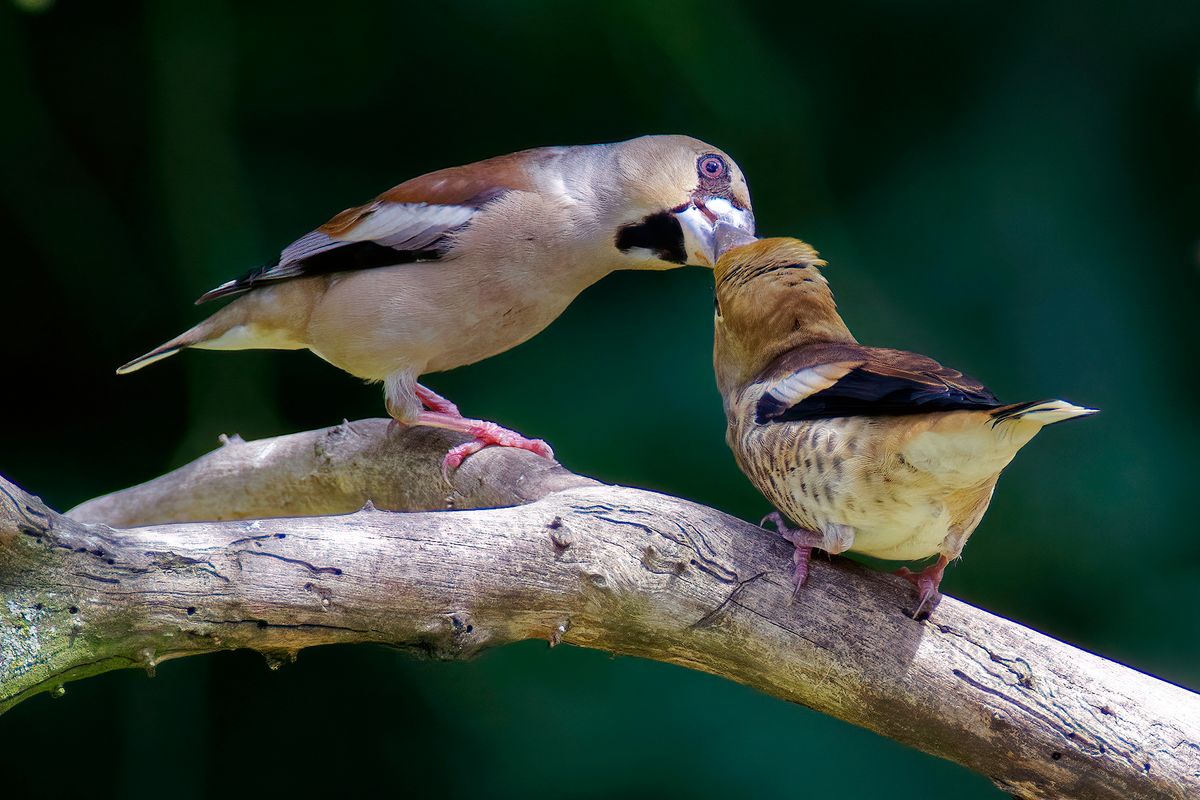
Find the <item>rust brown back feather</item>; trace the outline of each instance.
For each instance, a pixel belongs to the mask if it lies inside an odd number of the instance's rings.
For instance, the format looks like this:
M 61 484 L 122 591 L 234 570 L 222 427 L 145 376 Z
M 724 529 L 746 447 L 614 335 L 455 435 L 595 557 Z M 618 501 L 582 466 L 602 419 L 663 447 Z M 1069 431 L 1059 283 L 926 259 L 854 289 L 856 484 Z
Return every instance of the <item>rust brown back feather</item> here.
M 445 168 L 410 179 L 386 191 L 367 204 L 344 210 L 317 229 L 334 238 L 345 235 L 380 203 L 424 203 L 432 205 L 480 206 L 509 190 L 532 191 L 534 186 L 527 170 L 529 161 L 543 158 L 555 148 L 540 148 L 494 157 L 466 165 Z
M 473 213 L 510 191 L 532 191 L 535 187 L 528 168 L 530 164 L 552 156 L 559 148 L 540 148 L 492 158 L 466 165 L 442 169 L 405 181 L 365 204 L 345 210 L 283 250 L 279 258 L 201 296 L 198 303 L 244 292 L 259 285 L 296 278 L 439 259 L 451 247 L 452 234 L 466 226 Z

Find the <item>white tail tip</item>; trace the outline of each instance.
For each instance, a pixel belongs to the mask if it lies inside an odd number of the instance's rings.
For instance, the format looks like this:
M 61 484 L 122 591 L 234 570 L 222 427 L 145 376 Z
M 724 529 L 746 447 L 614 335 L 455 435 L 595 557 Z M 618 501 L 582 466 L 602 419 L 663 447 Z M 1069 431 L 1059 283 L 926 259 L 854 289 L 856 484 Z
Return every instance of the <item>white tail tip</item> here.
M 116 374 L 123 375 L 131 373 L 151 364 L 171 356 L 178 352 L 183 348 L 179 346 L 174 346 L 168 347 L 164 346 L 156 349 L 123 365 L 116 370 Z
M 1096 414 L 1099 410 L 1075 405 L 1062 400 L 1049 400 L 1020 405 L 1000 410 L 993 415 L 993 425 L 1008 421 L 1032 422 L 1044 426 L 1071 419 Z

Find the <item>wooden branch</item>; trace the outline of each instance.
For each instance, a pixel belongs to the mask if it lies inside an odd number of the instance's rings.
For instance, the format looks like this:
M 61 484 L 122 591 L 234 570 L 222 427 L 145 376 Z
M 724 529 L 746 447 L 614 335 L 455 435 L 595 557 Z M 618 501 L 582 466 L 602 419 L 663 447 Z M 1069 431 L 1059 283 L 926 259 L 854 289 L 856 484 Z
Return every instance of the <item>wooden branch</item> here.
M 598 485 L 520 451 L 490 449 L 470 458 L 447 487 L 437 466 L 452 435 L 416 429 L 388 436 L 380 420 L 251 443 L 236 441 L 166 477 L 80 506 L 68 518 L 0 479 L 0 712 L 40 692 L 59 691 L 65 682 L 121 667 L 152 668 L 166 659 L 238 647 L 255 648 L 280 664 L 305 647 L 336 642 L 385 642 L 439 658 L 467 658 L 488 647 L 534 637 L 660 660 L 721 675 L 862 726 L 983 773 L 1012 795 L 1030 798 L 1192 798 L 1200 796 L 1200 697 L 947 597 L 929 622 L 916 622 L 903 612 L 914 601 L 907 583 L 844 560 L 814 563 L 809 585 L 793 602 L 788 577 L 791 546 L 752 525 L 684 500 L 629 488 Z M 275 515 L 291 518 L 173 524 L 117 530 L 107 525 Z M 375 509 L 434 509 L 519 503 L 509 508 L 397 514 Z
M 172 522 L 341 514 L 359 510 L 368 501 L 381 510 L 407 511 L 508 506 L 529 502 L 569 487 L 599 485 L 596 481 L 572 473 L 550 461 L 518 451 L 491 447 L 466 460 L 448 485 L 434 455 L 466 440 L 461 435 L 433 428 L 415 427 L 388 432 L 388 421 L 370 418 L 325 429 L 249 442 L 236 436 L 220 438 L 224 446 L 181 468 L 149 482 L 83 503 L 67 513 L 76 520 L 126 527 Z

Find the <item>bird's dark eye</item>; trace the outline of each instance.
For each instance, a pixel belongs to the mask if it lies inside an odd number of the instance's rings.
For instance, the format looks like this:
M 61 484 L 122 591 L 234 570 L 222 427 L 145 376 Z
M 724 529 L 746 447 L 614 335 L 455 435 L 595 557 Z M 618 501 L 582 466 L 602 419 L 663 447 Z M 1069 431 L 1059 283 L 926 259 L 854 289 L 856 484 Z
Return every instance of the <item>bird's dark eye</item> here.
M 723 177 L 726 174 L 727 166 L 723 158 L 714 154 L 709 154 L 700 157 L 697 163 L 699 172 L 701 176 L 709 179 L 715 179 Z

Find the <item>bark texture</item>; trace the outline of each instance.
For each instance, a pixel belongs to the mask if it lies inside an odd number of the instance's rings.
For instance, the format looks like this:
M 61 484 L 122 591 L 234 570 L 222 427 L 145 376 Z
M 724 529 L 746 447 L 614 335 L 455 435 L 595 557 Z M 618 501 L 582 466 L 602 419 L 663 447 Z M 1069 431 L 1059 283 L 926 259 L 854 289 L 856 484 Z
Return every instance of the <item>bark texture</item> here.
M 660 660 L 727 677 L 862 726 L 983 773 L 1012 795 L 1024 798 L 1194 798 L 1200 796 L 1200 699 L 1197 695 L 947 597 L 928 622 L 909 618 L 913 597 L 908 583 L 845 561 L 814 562 L 809 584 L 794 602 L 789 583 L 790 545 L 744 521 L 684 500 L 631 488 L 600 485 L 521 451 L 491 448 L 469 459 L 446 485 L 439 462 L 455 435 L 418 428 L 388 435 L 382 420 L 368 420 L 249 444 L 233 438 L 215 452 L 154 481 L 83 504 L 65 516 L 0 479 L 0 711 L 76 679 L 121 667 L 152 668 L 169 658 L 241 647 L 255 648 L 281 664 L 304 647 L 337 642 L 384 642 L 438 658 L 467 658 L 489 647 L 534 637 Z

